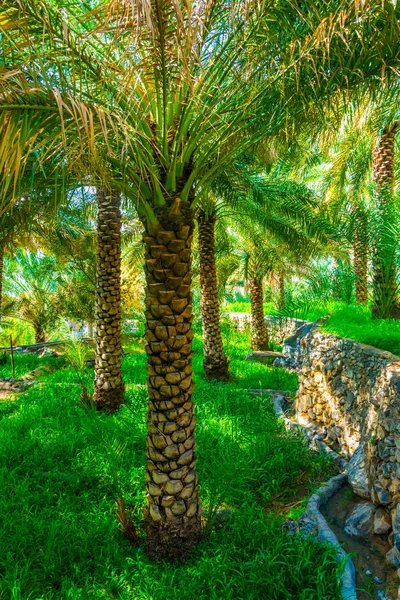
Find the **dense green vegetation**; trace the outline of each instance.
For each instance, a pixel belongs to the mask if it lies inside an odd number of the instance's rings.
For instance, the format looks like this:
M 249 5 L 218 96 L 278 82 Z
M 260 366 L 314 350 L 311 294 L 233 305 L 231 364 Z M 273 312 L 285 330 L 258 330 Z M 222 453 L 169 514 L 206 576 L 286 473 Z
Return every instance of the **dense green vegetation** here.
M 195 344 L 196 401 L 198 422 L 198 459 L 205 523 L 203 540 L 184 565 L 155 564 L 147 557 L 143 539 L 137 548 L 122 537 L 114 512 L 117 498 L 122 497 L 127 508 L 132 509 L 135 523 L 140 530 L 144 498 L 143 473 L 145 458 L 145 355 L 141 341 L 129 344 L 123 363 L 127 390 L 127 405 L 114 417 L 105 416 L 93 410 L 84 411 L 79 403 L 81 374 L 69 366 L 41 377 L 43 383 L 15 399 L 0 403 L 0 538 L 7 551 L 0 554 L 0 593 L 2 598 L 15 600 L 81 598 L 88 597 L 154 600 L 175 599 L 271 599 L 333 600 L 338 598 L 338 569 L 332 549 L 324 549 L 312 538 L 288 536 L 282 529 L 283 518 L 298 516 L 303 511 L 305 498 L 331 472 L 326 457 L 309 452 L 301 440 L 286 432 L 273 415 L 270 397 L 251 398 L 243 386 L 295 389 L 295 375 L 240 361 L 250 338 L 235 334 L 227 341 L 234 378 L 230 384 L 206 382 L 202 375 L 200 336 L 197 332 Z M 17 355 L 18 369 L 33 367 L 26 357 Z M 217 518 L 218 508 L 231 511 Z M 90 368 L 85 375 L 89 381 L 94 377 Z

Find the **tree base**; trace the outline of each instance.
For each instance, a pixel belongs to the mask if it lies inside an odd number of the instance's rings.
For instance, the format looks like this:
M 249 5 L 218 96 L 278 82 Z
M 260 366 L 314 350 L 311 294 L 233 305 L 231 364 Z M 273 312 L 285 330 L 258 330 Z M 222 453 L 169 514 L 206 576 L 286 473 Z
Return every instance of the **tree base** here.
M 93 398 L 95 407 L 98 411 L 102 411 L 110 413 L 114 413 L 121 407 L 125 400 L 125 384 L 121 383 L 120 385 L 114 388 L 106 390 L 102 388 L 95 387 L 94 396 Z
M 252 350 L 255 351 L 259 351 L 264 352 L 272 350 L 272 346 L 268 341 L 264 343 L 258 343 L 252 344 Z
M 186 558 L 193 548 L 199 541 L 201 537 L 201 521 L 200 516 L 195 518 L 187 519 L 187 523 L 179 522 L 173 522 L 162 524 L 158 524 L 153 521 L 150 516 L 145 516 L 144 525 L 144 529 L 147 536 L 146 544 L 147 552 L 152 559 L 158 562 L 163 560 L 176 561 L 181 561 Z
M 225 356 L 219 360 L 208 358 L 204 358 L 203 362 L 203 366 L 206 379 L 208 380 L 229 381 L 229 360 Z

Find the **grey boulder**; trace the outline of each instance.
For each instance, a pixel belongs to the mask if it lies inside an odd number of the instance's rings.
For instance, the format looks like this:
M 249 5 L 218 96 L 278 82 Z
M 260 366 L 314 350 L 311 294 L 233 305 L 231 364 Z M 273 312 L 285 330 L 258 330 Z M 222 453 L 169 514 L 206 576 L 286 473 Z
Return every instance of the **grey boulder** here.
M 348 534 L 355 537 L 367 537 L 372 532 L 374 523 L 374 515 L 376 511 L 376 506 L 371 502 L 366 503 L 355 506 L 350 516 L 346 521 L 344 530 Z
M 359 446 L 354 453 L 348 464 L 348 480 L 354 492 L 361 497 L 369 500 L 371 496 L 369 488 L 365 457 L 361 446 Z

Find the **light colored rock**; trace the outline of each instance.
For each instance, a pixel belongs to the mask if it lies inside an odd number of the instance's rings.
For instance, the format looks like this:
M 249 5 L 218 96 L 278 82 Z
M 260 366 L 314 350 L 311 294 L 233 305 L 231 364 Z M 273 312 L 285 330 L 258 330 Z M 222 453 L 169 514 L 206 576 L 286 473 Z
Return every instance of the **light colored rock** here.
M 361 446 L 359 446 L 350 459 L 348 466 L 348 480 L 354 492 L 362 498 L 370 499 L 371 495 L 369 490 L 367 469 L 365 457 Z
M 397 548 L 393 547 L 386 555 L 386 559 L 388 563 L 397 568 L 400 566 L 400 554 Z
M 391 519 L 387 512 L 383 508 L 379 507 L 374 516 L 374 533 L 379 535 L 388 533 L 392 526 Z
M 372 533 L 374 522 L 374 515 L 376 511 L 376 506 L 371 502 L 356 505 L 350 516 L 346 521 L 344 530 L 348 534 L 355 537 L 366 537 Z
M 284 358 L 284 355 L 282 353 L 271 351 L 253 351 L 253 352 L 247 355 L 245 359 L 246 360 L 254 361 L 257 362 L 266 363 L 270 361 L 272 359 L 280 358 Z

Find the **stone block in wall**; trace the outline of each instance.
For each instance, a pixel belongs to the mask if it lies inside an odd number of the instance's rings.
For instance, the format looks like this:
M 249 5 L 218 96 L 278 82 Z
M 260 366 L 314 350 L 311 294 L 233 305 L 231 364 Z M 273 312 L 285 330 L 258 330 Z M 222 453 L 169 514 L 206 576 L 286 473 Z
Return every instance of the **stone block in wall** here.
M 370 499 L 371 495 L 369 486 L 367 468 L 366 459 L 362 447 L 359 446 L 354 453 L 348 464 L 348 480 L 354 492 L 362 498 Z

